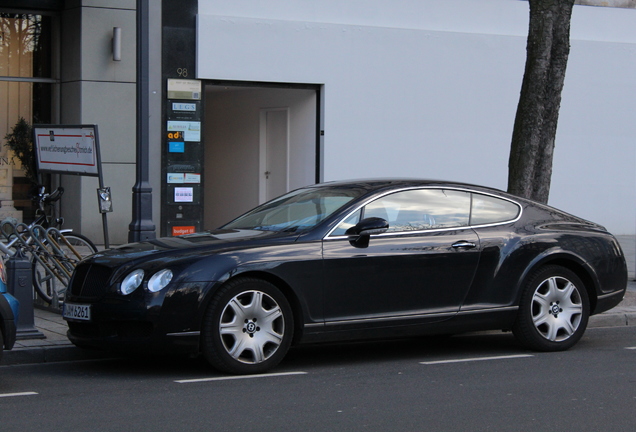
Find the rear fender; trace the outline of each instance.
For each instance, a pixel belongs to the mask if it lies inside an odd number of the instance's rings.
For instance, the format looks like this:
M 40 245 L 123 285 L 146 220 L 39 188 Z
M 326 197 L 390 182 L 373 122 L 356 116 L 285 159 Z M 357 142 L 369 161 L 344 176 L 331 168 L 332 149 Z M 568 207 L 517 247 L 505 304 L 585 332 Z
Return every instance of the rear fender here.
M 570 251 L 566 251 L 560 248 L 553 248 L 543 252 L 533 259 L 526 268 L 517 282 L 516 291 L 517 293 L 516 304 L 519 304 L 523 289 L 523 285 L 530 274 L 540 267 L 547 265 L 559 265 L 573 271 L 584 282 L 590 301 L 590 310 L 593 311 L 595 306 L 600 284 L 598 276 L 593 268 L 579 255 Z

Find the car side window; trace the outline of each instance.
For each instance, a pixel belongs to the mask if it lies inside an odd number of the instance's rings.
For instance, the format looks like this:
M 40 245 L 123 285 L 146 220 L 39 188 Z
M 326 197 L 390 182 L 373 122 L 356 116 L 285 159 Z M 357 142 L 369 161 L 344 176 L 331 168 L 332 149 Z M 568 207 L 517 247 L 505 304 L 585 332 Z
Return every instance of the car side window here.
M 370 204 L 367 208 L 383 205 L 387 210 L 390 232 L 402 232 L 467 226 L 469 222 L 470 200 L 470 194 L 462 191 L 439 189 L 420 189 L 400 192 L 383 197 Z M 369 217 L 366 208 L 363 217 Z
M 520 207 L 515 203 L 492 196 L 477 194 L 473 194 L 471 218 L 470 225 L 476 225 L 491 224 L 514 220 L 519 215 Z
M 388 232 L 403 232 L 469 226 L 470 194 L 466 192 L 442 189 L 417 189 L 393 193 L 382 197 L 370 203 L 363 207 L 361 216 L 358 211 L 341 223 L 331 235 L 343 235 L 347 228 L 353 225 L 362 219 L 372 217 L 381 217 L 389 222 Z

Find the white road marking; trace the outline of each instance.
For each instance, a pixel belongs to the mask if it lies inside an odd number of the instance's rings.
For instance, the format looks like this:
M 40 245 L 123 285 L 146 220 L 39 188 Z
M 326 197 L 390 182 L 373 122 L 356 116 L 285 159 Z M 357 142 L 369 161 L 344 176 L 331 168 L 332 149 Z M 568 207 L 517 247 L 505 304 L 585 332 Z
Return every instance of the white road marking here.
M 38 393 L 36 392 L 22 392 L 18 393 L 10 393 L 0 394 L 0 398 L 7 397 L 29 396 L 34 395 L 38 395 Z
M 624 349 L 632 350 L 636 350 L 636 347 L 627 347 Z
M 303 375 L 308 373 L 306 372 L 288 372 L 286 373 L 257 374 L 252 375 L 232 376 L 221 377 L 203 378 L 196 379 L 176 380 L 173 382 L 182 384 L 187 383 L 207 382 L 214 381 L 236 380 L 243 379 L 260 378 L 271 377 L 284 376 Z
M 425 362 L 420 362 L 420 364 L 426 365 L 445 364 L 465 362 L 484 361 L 492 360 L 509 359 L 520 358 L 533 357 L 535 356 L 527 354 L 525 355 L 520 354 L 520 355 L 499 356 L 487 357 L 482 357 L 461 359 L 445 360 Z

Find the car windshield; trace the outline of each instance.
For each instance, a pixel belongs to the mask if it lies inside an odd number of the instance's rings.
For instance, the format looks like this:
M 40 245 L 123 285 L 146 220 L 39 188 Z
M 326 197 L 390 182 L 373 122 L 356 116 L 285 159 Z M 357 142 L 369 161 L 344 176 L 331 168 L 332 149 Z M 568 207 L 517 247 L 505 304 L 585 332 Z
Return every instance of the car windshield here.
M 227 229 L 246 229 L 285 232 L 296 232 L 305 231 L 315 226 L 349 202 L 363 194 L 364 190 L 353 188 L 306 188 L 293 191 L 260 206 L 220 228 Z

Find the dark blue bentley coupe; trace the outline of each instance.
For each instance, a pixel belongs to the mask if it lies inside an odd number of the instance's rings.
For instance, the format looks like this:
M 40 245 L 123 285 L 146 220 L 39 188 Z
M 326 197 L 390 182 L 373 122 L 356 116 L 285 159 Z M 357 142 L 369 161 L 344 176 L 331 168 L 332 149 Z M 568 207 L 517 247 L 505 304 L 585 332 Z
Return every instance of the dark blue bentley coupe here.
M 77 346 L 89 348 L 200 353 L 218 370 L 228 373 L 261 373 L 279 364 L 293 343 L 393 337 L 496 329 L 511 330 L 522 344 L 534 350 L 553 351 L 570 349 L 583 335 L 590 315 L 609 310 L 621 301 L 626 290 L 627 272 L 624 256 L 616 239 L 599 225 L 552 208 L 485 187 L 441 181 L 384 179 L 326 183 L 298 189 L 260 206 L 216 230 L 129 244 L 95 254 L 77 266 L 65 298 L 63 314 L 69 325 L 68 337 Z

